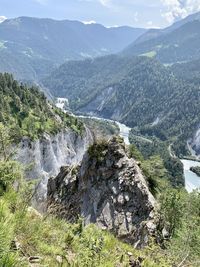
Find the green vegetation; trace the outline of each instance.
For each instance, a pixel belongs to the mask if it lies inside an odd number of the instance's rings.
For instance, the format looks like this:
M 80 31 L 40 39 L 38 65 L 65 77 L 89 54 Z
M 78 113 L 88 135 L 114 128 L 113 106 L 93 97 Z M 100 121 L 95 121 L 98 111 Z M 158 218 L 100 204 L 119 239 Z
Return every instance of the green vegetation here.
M 108 142 L 105 140 L 101 140 L 99 141 L 98 141 L 89 147 L 88 152 L 91 158 L 96 158 L 99 163 L 100 163 L 104 160 L 105 154 L 106 153 L 107 153 L 108 146 Z
M 108 139 L 113 135 L 117 135 L 119 134 L 119 130 L 118 126 L 114 122 L 101 120 L 92 118 L 79 118 L 79 120 L 83 121 L 83 122 L 91 131 L 95 133 L 95 138 L 98 139 Z
M 40 92 L 37 88 L 33 87 L 27 87 L 26 85 L 20 84 L 10 75 L 5 73 L 6 74 L 0 74 L 0 121 L 5 125 L 9 125 L 9 130 L 12 134 L 15 141 L 20 140 L 22 136 L 27 136 L 33 139 L 40 137 L 45 132 L 51 134 L 55 134 L 63 128 L 68 127 L 80 134 L 84 129 L 83 125 L 80 121 L 73 117 L 63 113 L 62 111 L 56 108 L 51 104 L 47 100 L 43 93 Z
M 62 65 L 57 69 L 48 77 L 43 81 L 44 85 L 49 88 L 51 92 L 54 96 L 63 97 L 68 97 L 70 101 L 70 105 L 75 109 L 83 106 L 93 99 L 97 94 L 103 92 L 101 91 L 107 87 L 111 87 L 119 80 L 123 79 L 127 74 L 127 70 L 131 69 L 132 65 L 135 64 L 135 57 L 133 60 L 128 58 L 121 57 L 121 56 L 110 55 L 104 57 L 96 58 L 95 60 L 89 59 L 84 60 L 80 61 L 70 61 Z
M 160 200 L 161 204 L 160 210 L 160 214 L 164 221 L 170 237 L 170 241 L 163 242 L 165 247 L 168 255 L 172 258 L 173 266 L 185 266 L 198 267 L 200 262 L 200 192 L 194 192 L 189 194 L 184 191 L 178 191 L 174 189 L 170 188 L 162 193 Z
M 115 118 L 133 128 L 136 135 L 156 136 L 158 139 L 172 143 L 172 148 L 178 157 L 187 156 L 189 153 L 187 149 L 186 142 L 193 134 L 198 126 L 200 109 L 199 103 L 200 99 L 200 88 L 197 84 L 186 82 L 181 79 L 176 78 L 171 69 L 165 67 L 154 59 L 143 57 L 125 57 L 113 55 L 93 60 L 67 62 L 58 69 L 45 81 L 45 85 L 50 88 L 52 94 L 62 97 L 68 96 L 73 110 L 84 112 L 93 112 L 105 118 Z
M 93 57 L 113 53 L 120 51 L 146 31 L 145 29 L 141 29 L 128 27 L 112 28 L 107 29 L 107 28 L 100 25 L 93 24 L 91 27 L 80 22 L 63 20 L 64 21 L 58 21 L 50 19 L 44 19 L 24 17 L 10 19 L 0 24 L 0 34 L 1 38 L 0 43 L 0 72 L 6 72 L 13 73 L 17 79 L 24 80 L 38 81 L 50 74 L 53 69 L 68 60 L 75 60 L 87 57 Z M 5 43 L 7 49 L 2 49 Z
M 24 180 L 21 166 L 16 162 L 8 160 L 7 152 L 9 155 L 9 145 L 12 139 L 9 137 L 7 128 L 1 125 L 1 130 L 0 141 L 1 147 L 0 154 L 1 158 L 0 167 L 0 262 L 0 266 L 9 267 L 28 266 L 35 256 L 40 265 L 50 266 L 105 267 L 114 267 L 119 264 L 124 267 L 129 266 L 130 262 L 139 257 L 142 259 L 142 267 L 164 267 L 177 266 L 182 262 L 188 266 L 198 267 L 199 261 L 200 249 L 200 218 L 199 214 L 200 194 L 196 192 L 192 194 L 188 194 L 184 191 L 178 191 L 169 187 L 158 188 L 157 194 L 160 204 L 159 220 L 161 229 L 165 226 L 167 233 L 167 238 L 161 242 L 162 248 L 155 244 L 154 242 L 144 249 L 138 250 L 127 244 L 121 242 L 108 233 L 99 229 L 93 225 L 83 227 L 81 219 L 75 224 L 70 224 L 62 220 L 53 217 L 49 215 L 43 216 L 29 206 L 32 194 L 32 188 L 29 183 Z M 154 158 L 155 163 L 152 162 L 148 164 L 143 161 L 143 170 L 147 173 L 151 174 L 151 178 L 156 177 L 157 181 L 162 180 L 165 173 L 162 163 L 158 158 Z M 95 146 L 95 151 L 103 152 L 106 144 L 102 143 Z M 142 157 L 137 151 L 138 159 Z M 135 149 L 132 149 L 132 153 L 135 153 Z
M 168 258 L 171 266 L 188 266 L 195 267 L 199 266 L 200 260 L 200 247 L 199 249 L 200 241 L 200 194 L 197 190 L 189 194 L 183 189 L 178 189 L 172 188 L 169 182 L 167 181 L 169 177 L 169 172 L 165 167 L 162 159 L 158 156 L 152 156 L 144 161 L 143 154 L 137 149 L 135 145 L 130 145 L 130 156 L 131 156 L 140 161 L 140 166 L 147 179 L 150 189 L 160 204 L 159 212 L 158 213 L 160 229 L 165 229 L 164 240 L 162 240 L 163 255 Z
M 170 178 L 171 178 L 168 171 L 164 165 L 164 162 L 160 155 L 153 155 L 153 154 L 147 158 L 146 159 L 138 149 L 135 144 L 131 144 L 129 148 L 129 155 L 135 159 L 139 162 L 139 165 L 143 172 L 143 173 L 147 179 L 148 184 L 151 192 L 155 196 L 159 195 L 164 190 L 170 186 Z
M 191 167 L 190 170 L 196 174 L 198 174 L 196 175 L 200 177 L 200 167 L 198 166 L 194 167 Z
M 148 56 L 149 51 L 155 51 L 156 55 L 156 59 L 163 63 L 171 63 L 187 61 L 192 60 L 199 59 L 200 55 L 198 47 L 200 43 L 200 23 L 199 18 L 195 18 L 191 21 L 187 21 L 184 23 L 180 23 L 180 27 L 176 27 L 176 24 L 160 32 L 158 29 L 157 33 L 151 35 L 147 31 L 147 39 L 144 35 L 141 41 L 134 43 L 124 50 L 124 54 L 129 56 L 145 54 Z M 149 35 L 150 38 L 148 38 L 148 33 Z
M 165 179 L 166 177 L 169 182 L 170 180 L 171 185 L 176 187 L 180 187 L 184 185 L 183 168 L 183 166 L 180 160 L 171 154 L 171 145 L 167 142 L 160 141 L 160 140 L 154 137 L 155 138 L 148 139 L 152 142 L 148 142 L 134 135 L 134 131 L 130 132 L 131 151 L 133 146 L 135 151 L 140 151 L 141 156 L 140 161 L 144 159 L 151 162 L 151 158 L 152 159 L 155 157 L 155 165 L 157 161 L 160 162 L 156 158 L 158 157 L 163 160 L 162 161 L 163 165 L 166 170 Z M 135 152 L 135 154 L 137 159 L 137 153 L 139 152 Z
M 121 242 L 108 233 L 99 229 L 92 224 L 84 228 L 81 219 L 75 224 L 71 224 L 48 215 L 43 216 L 29 206 L 32 194 L 32 189 L 30 184 L 24 181 L 22 171 L 20 165 L 16 162 L 2 159 L 0 163 L 1 168 L 0 173 L 0 184 L 1 188 L 0 201 L 0 266 L 7 267 L 28 267 L 31 261 L 34 261 L 34 256 L 41 266 L 59 266 L 90 267 L 114 267 L 120 265 L 126 267 L 133 258 L 137 260 L 138 256 L 143 258 L 142 267 L 170 267 L 170 261 L 165 259 L 161 249 L 157 245 L 153 245 L 143 250 L 139 251 L 128 245 Z M 1 126 L 1 131 L 4 137 L 8 134 L 6 127 Z M 3 156 L 3 149 L 0 156 Z M 0 143 L 2 141 L 0 136 Z
M 200 61 L 199 59 L 197 60 L 191 61 L 184 63 L 180 63 L 174 64 L 171 68 L 171 69 L 177 77 L 183 80 L 193 84 L 198 85 L 200 84 Z
M 131 261 L 138 258 L 142 259 L 142 267 L 168 267 L 177 266 L 183 262 L 185 266 L 198 267 L 200 258 L 200 194 L 196 192 L 188 195 L 184 190 L 178 191 L 169 187 L 169 189 L 159 189 L 158 197 L 160 204 L 159 220 L 161 229 L 165 228 L 167 232 L 167 237 L 161 242 L 162 248 L 152 240 L 152 244 L 141 250 L 136 250 L 131 246 L 121 242 L 105 231 L 99 229 L 92 224 L 84 228 L 81 219 L 74 225 L 48 215 L 43 216 L 29 206 L 32 194 L 32 186 L 24 180 L 21 166 L 16 162 L 9 160 L 7 156 L 4 159 L 4 151 L 8 151 L 10 140 L 7 128 L 1 125 L 1 129 L 0 142 L 1 146 L 0 155 L 1 159 L 0 166 L 0 245 L 0 266 L 9 267 L 28 267 L 33 258 L 41 265 L 49 266 L 100 267 L 114 267 L 118 265 L 128 267 Z M 151 162 L 143 162 L 143 168 L 158 180 L 162 180 L 165 173 L 162 163 L 159 159 L 154 158 L 155 163 Z M 105 144 L 103 143 L 94 149 L 100 152 L 104 150 Z M 142 158 L 137 151 L 138 158 Z M 133 154 L 136 149 L 131 149 Z

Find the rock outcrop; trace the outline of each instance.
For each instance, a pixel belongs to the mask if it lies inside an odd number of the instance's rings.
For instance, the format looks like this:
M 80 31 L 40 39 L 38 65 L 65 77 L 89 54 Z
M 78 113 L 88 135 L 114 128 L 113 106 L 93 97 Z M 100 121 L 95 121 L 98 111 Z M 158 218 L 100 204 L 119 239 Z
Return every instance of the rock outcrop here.
M 15 158 L 17 160 L 27 167 L 26 172 L 26 177 L 29 179 L 37 179 L 39 183 L 38 183 L 33 203 L 33 206 L 38 208 L 39 202 L 43 207 L 46 199 L 47 187 L 48 180 L 51 176 L 55 176 L 59 173 L 61 166 L 65 165 L 78 164 L 82 159 L 89 145 L 93 143 L 93 139 L 92 135 L 88 129 L 86 128 L 85 132 L 81 135 L 78 134 L 71 129 L 67 129 L 63 130 L 55 136 L 46 134 L 41 138 L 35 141 L 32 141 L 28 138 L 24 137 L 19 145 Z M 40 212 L 41 210 L 40 206 L 39 208 Z
M 149 190 L 145 179 L 135 160 L 127 157 L 125 150 L 125 145 L 121 138 L 114 136 L 110 141 L 92 145 L 84 156 L 80 166 L 70 166 L 62 167 L 59 175 L 55 178 L 49 179 L 48 186 L 48 209 L 50 213 L 54 213 L 59 216 L 74 223 L 80 216 L 83 217 L 85 224 L 96 223 L 100 228 L 108 230 L 120 238 L 138 246 L 142 246 L 148 243 L 148 239 L 149 235 L 153 234 L 156 228 L 154 221 L 156 202 Z
M 193 139 L 192 137 L 189 141 L 188 139 L 188 147 L 192 156 L 197 157 L 199 160 L 200 156 L 200 128 L 198 128 L 196 132 L 194 134 Z

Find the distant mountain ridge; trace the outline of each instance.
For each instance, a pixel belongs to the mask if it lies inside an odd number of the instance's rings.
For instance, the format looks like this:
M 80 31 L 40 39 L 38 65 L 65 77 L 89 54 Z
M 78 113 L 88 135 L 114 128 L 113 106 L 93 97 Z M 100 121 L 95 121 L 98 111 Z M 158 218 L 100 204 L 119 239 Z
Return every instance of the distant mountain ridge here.
M 163 63 L 174 64 L 172 63 L 188 61 L 198 59 L 200 56 L 200 48 L 199 50 L 200 42 L 200 21 L 193 21 L 182 26 L 174 31 L 165 35 L 162 35 L 156 38 L 137 44 L 133 44 L 126 49 L 123 53 L 127 56 L 136 55 L 141 55 L 149 57 L 154 57 Z
M 163 29 L 150 29 L 140 36 L 134 43 L 137 44 L 141 43 L 145 41 L 147 41 L 151 39 L 156 38 L 162 35 L 164 35 L 173 31 L 179 28 L 185 24 L 193 21 L 198 20 L 200 21 L 200 12 L 197 12 L 197 13 L 190 15 L 185 18 L 178 21 L 174 23 L 168 27 Z
M 196 13 L 182 20 L 175 23 L 171 26 L 164 29 L 151 29 L 148 31 L 145 29 L 126 27 L 128 26 L 107 28 L 99 24 L 87 24 L 77 21 L 62 20 L 60 21 L 42 18 L 21 17 L 13 19 L 8 19 L 0 24 L 0 71 L 13 73 L 17 79 L 24 80 L 38 81 L 42 79 L 66 61 L 71 60 L 78 60 L 88 58 L 93 58 L 122 52 L 126 56 L 138 55 L 143 55 L 149 57 L 154 57 L 163 63 L 172 63 L 198 59 L 196 58 L 200 57 L 199 47 L 200 43 L 200 13 Z
M 154 57 L 163 63 L 171 64 L 179 62 L 183 62 L 193 60 L 200 58 L 200 48 L 199 50 L 200 42 L 200 12 L 195 14 L 191 15 L 184 19 L 175 23 L 171 26 L 165 29 L 152 29 L 148 31 L 142 35 L 134 42 L 126 48 L 123 52 L 124 55 L 142 55 L 150 57 Z
M 79 59 L 83 59 L 87 57 L 95 57 L 118 52 L 123 49 L 147 30 L 142 29 L 127 27 L 107 28 L 99 24 L 91 24 L 87 25 L 77 21 L 70 21 L 68 20 L 58 21 L 51 19 L 44 19 L 24 17 L 13 19 L 9 19 L 0 24 L 0 63 L 0 71 L 5 72 L 5 71 L 14 73 L 18 79 L 35 80 L 44 76 L 45 74 L 50 72 L 49 70 L 63 63 L 68 60 Z

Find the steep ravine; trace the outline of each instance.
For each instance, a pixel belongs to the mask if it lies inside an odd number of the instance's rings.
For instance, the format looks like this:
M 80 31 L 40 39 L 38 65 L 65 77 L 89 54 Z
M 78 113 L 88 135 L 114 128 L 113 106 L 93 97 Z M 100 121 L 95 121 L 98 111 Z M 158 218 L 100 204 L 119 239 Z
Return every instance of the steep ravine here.
M 196 174 L 192 173 L 189 169 L 191 166 L 195 166 L 199 164 L 194 161 L 188 160 L 182 160 L 183 165 L 184 167 L 185 187 L 188 192 L 190 192 L 194 190 L 195 189 L 200 188 L 200 179 Z M 83 118 L 85 117 L 88 118 L 92 118 L 105 121 L 115 122 L 118 126 L 120 130 L 120 135 L 124 140 L 125 144 L 129 145 L 130 144 L 129 139 L 129 133 L 131 129 L 127 126 L 126 125 L 119 122 L 108 119 L 97 117 L 93 115 L 92 116 L 93 112 L 89 112 L 89 114 L 84 116 L 79 116 Z M 200 130 L 198 130 L 195 134 L 193 139 L 191 140 L 190 141 L 190 145 L 198 154 L 198 149 L 200 152 Z M 64 98 L 60 99 L 58 97 L 57 105 L 63 109 L 65 111 L 64 109 L 65 103 L 69 104 L 69 103 L 68 99 Z M 169 145 L 170 154 L 171 150 Z
M 186 188 L 188 192 L 191 192 L 196 189 L 200 189 L 200 177 L 195 173 L 190 170 L 191 166 L 192 167 L 200 166 L 200 161 L 199 163 L 200 157 L 200 128 L 198 128 L 193 137 L 187 142 L 188 148 L 192 157 L 190 157 L 196 160 L 184 159 L 182 161 L 184 167 L 184 171 Z

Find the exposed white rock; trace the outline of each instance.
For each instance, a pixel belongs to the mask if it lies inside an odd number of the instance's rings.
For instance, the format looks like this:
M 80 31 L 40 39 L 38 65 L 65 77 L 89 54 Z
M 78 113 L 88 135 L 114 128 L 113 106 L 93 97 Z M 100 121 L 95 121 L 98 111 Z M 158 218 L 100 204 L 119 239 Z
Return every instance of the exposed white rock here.
M 57 98 L 56 103 L 55 105 L 59 108 L 63 110 L 64 112 L 66 109 L 66 107 L 69 107 L 69 102 L 67 98 Z
M 36 190 L 35 198 L 33 202 L 33 206 L 40 209 L 43 208 L 46 198 L 47 189 L 47 185 L 49 177 L 55 176 L 59 173 L 61 166 L 68 165 L 78 164 L 82 159 L 84 154 L 88 147 L 92 142 L 93 138 L 92 135 L 87 128 L 83 136 L 77 134 L 70 129 L 66 129 L 54 136 L 46 134 L 39 140 L 33 142 L 28 138 L 24 138 L 19 145 L 15 158 L 20 162 L 27 168 L 26 173 L 26 177 L 29 179 L 38 179 L 38 184 Z M 38 203 L 43 203 L 41 207 Z
M 188 147 L 192 155 L 197 157 L 200 158 L 200 128 L 198 128 L 193 137 L 193 139 L 192 137 L 189 141 L 188 139 Z

